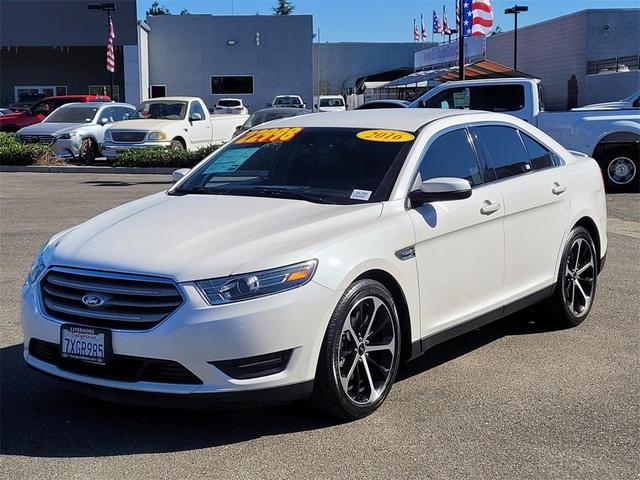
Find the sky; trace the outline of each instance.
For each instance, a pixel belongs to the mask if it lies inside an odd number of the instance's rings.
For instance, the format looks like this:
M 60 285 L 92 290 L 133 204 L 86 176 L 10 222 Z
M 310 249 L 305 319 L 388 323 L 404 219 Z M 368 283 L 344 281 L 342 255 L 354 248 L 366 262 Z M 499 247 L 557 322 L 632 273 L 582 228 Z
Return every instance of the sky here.
M 309 14 L 314 16 L 314 33 L 319 33 L 320 42 L 360 41 L 365 42 L 413 42 L 412 31 L 414 17 L 419 22 L 420 14 L 424 14 L 426 27 L 430 33 L 431 16 L 434 9 L 441 15 L 443 5 L 446 5 L 450 24 L 454 23 L 455 0 L 292 0 L 295 7 L 294 14 Z M 516 3 L 529 6 L 529 11 L 518 16 L 519 27 L 589 8 L 640 8 L 640 0 L 518 0 L 493 0 L 494 16 L 494 25 L 499 25 L 503 31 L 513 30 L 513 15 L 504 15 L 504 9 L 512 6 Z M 161 5 L 165 6 L 174 14 L 178 14 L 183 8 L 194 14 L 232 15 L 253 15 L 257 14 L 268 15 L 272 13 L 271 8 L 276 4 L 276 0 L 159 0 Z M 154 0 L 137 0 L 139 18 L 144 20 L 146 11 Z

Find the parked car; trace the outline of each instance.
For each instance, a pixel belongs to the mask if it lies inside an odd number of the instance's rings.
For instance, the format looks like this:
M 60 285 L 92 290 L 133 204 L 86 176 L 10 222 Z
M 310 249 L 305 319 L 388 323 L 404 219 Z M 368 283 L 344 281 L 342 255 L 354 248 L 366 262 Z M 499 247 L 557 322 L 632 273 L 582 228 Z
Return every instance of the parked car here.
M 41 122 L 45 118 L 52 112 L 59 107 L 68 103 L 83 102 L 111 102 L 110 98 L 105 96 L 87 95 L 70 95 L 66 96 L 47 97 L 35 103 L 25 111 L 11 114 L 7 114 L 0 117 L 0 131 L 7 132 L 16 132 L 20 129 L 33 124 Z
M 297 95 L 277 95 L 270 104 L 267 104 L 267 107 L 279 107 L 302 108 L 307 108 L 301 97 Z
M 640 91 L 637 91 L 626 98 L 617 101 L 600 103 L 592 104 L 577 108 L 573 108 L 572 111 L 597 110 L 615 110 L 638 109 L 640 108 Z
M 346 106 L 343 97 L 338 95 L 321 95 L 318 99 L 318 104 L 315 105 L 315 109 L 319 112 L 327 112 L 346 111 Z
M 244 104 L 242 99 L 230 98 L 226 98 L 218 100 L 214 108 L 212 113 L 217 114 L 249 114 L 248 107 Z
M 373 100 L 365 103 L 356 108 L 356 110 L 382 109 L 397 108 L 406 108 L 411 102 L 404 100 L 388 99 L 383 100 Z
M 401 360 L 412 359 L 437 344 L 540 301 L 550 309 L 545 318 L 559 326 L 575 326 L 584 321 L 592 308 L 607 250 L 607 220 L 603 181 L 596 161 L 582 154 L 573 154 L 531 124 L 508 115 L 450 110 L 399 109 L 387 111 L 358 111 L 305 115 L 282 119 L 250 131 L 210 155 L 169 189 L 111 210 L 52 237 L 37 254 L 22 291 L 22 322 L 26 363 L 35 369 L 72 382 L 75 388 L 100 398 L 132 403 L 161 402 L 175 407 L 190 402 L 218 402 L 229 405 L 244 401 L 275 402 L 311 397 L 326 413 L 352 420 L 372 413 L 388 396 Z
M 542 95 L 542 85 L 538 79 L 493 79 L 453 82 L 448 82 L 433 89 L 413 102 L 409 107 L 472 109 L 507 113 L 527 121 L 550 135 L 568 149 L 584 153 L 595 158 L 599 163 L 608 189 L 614 191 L 625 191 L 636 192 L 640 191 L 640 116 L 635 110 L 621 110 L 613 112 L 605 110 L 558 112 L 545 112 Z
M 268 122 L 282 118 L 286 118 L 296 116 L 313 113 L 309 110 L 305 109 L 281 108 L 266 108 L 257 111 L 250 115 L 244 124 L 237 127 L 234 136 L 239 134 L 249 129 Z
M 25 143 L 44 143 L 50 145 L 56 154 L 61 157 L 77 160 L 90 165 L 100 153 L 100 148 L 103 142 L 105 128 L 114 123 L 125 119 L 135 111 L 135 106 L 124 103 L 107 102 L 91 102 L 89 103 L 72 103 L 61 106 L 41 122 L 22 129 L 17 132 L 18 138 Z
M 121 122 L 106 129 L 102 152 L 108 159 L 116 158 L 124 151 L 134 148 L 163 147 L 179 150 L 195 150 L 204 146 L 224 143 L 231 138 L 236 128 L 247 119 L 248 115 L 238 114 L 210 115 L 202 99 L 195 97 L 161 97 L 142 102 L 128 120 Z

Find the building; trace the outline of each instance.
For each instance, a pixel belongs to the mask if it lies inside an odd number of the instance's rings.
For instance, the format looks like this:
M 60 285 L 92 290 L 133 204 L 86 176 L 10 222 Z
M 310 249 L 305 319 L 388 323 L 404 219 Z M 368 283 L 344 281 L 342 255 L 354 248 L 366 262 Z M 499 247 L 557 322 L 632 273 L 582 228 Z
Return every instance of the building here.
M 148 17 L 147 22 L 150 29 L 148 40 L 148 67 L 151 96 L 174 95 L 188 95 L 201 97 L 209 107 L 213 107 L 218 99 L 226 97 L 240 97 L 254 110 L 265 107 L 276 94 L 299 94 L 308 105 L 312 104 L 313 90 L 312 46 L 313 38 L 312 17 L 304 15 L 286 16 L 251 16 L 174 15 Z
M 587 104 L 624 98 L 640 88 L 640 72 L 637 67 L 640 54 L 640 9 L 588 9 L 518 29 L 518 69 L 541 79 L 543 84 L 546 109 L 561 110 Z M 513 66 L 513 31 L 487 37 L 485 58 L 509 66 Z
M 54 95 L 96 93 L 108 92 L 110 85 L 110 74 L 106 69 L 107 15 L 104 11 L 88 10 L 87 1 L 52 0 L 1 0 L 0 8 L 0 103 L 6 104 L 18 101 L 31 94 Z M 112 18 L 116 29 L 115 47 L 116 67 L 114 78 L 114 99 L 136 102 L 140 97 L 138 71 L 138 38 L 135 0 L 114 0 L 116 8 Z

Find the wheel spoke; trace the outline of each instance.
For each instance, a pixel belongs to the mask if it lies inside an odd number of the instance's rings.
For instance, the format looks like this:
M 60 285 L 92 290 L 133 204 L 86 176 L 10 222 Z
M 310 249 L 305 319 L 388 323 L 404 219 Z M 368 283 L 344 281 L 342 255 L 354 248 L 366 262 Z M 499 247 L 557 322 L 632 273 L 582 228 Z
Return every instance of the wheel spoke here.
M 571 299 L 570 302 L 571 308 L 574 312 L 575 313 L 577 311 L 575 307 L 575 290 L 576 290 L 574 281 L 572 281 L 571 295 Z
M 578 239 L 577 246 L 577 252 L 575 260 L 575 265 L 574 269 L 575 271 L 578 267 L 580 256 L 582 242 L 579 240 Z
M 592 259 L 590 259 L 590 260 L 587 264 L 582 267 L 578 269 L 577 274 L 578 276 L 584 273 L 587 269 L 592 268 L 594 267 L 594 263 Z
M 372 313 L 371 314 L 367 327 L 363 336 L 363 339 L 367 339 L 371 334 L 371 328 L 373 324 L 376 317 L 376 315 L 379 309 L 382 305 L 384 305 L 382 301 L 375 297 L 371 300 L 373 300 L 374 308 Z
M 362 361 L 368 382 L 370 390 L 370 394 L 368 399 L 370 403 L 371 402 L 375 401 L 379 395 L 378 391 L 375 389 L 370 371 L 366 357 L 362 357 Z
M 590 299 L 590 296 L 588 296 L 581 285 L 579 281 L 575 281 L 574 283 L 576 287 L 577 287 L 580 294 L 581 294 L 585 301 L 585 307 L 586 307 Z
M 358 361 L 358 356 L 354 355 L 353 361 L 346 376 L 347 377 L 342 377 L 342 375 L 340 375 L 340 380 L 345 391 L 345 393 L 348 389 L 348 386 L 356 368 Z
M 392 352 L 394 351 L 395 344 L 395 340 L 391 339 L 387 344 L 383 344 L 367 345 L 366 350 L 368 352 L 372 352 L 388 350 Z

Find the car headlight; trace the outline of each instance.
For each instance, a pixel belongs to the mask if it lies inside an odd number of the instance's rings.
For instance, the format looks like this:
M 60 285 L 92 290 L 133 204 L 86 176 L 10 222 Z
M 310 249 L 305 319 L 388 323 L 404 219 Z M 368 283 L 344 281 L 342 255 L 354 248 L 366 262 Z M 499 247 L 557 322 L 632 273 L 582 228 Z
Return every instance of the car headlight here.
M 293 265 L 257 272 L 216 279 L 204 280 L 196 282 L 198 288 L 211 306 L 230 303 L 273 294 L 297 288 L 309 282 L 314 274 L 318 263 L 315 259 Z
M 157 131 L 159 132 L 150 132 L 148 135 L 147 139 L 151 141 L 159 141 L 166 140 L 167 136 L 166 133 Z
M 50 245 L 57 244 L 61 238 L 76 227 L 72 227 L 54 235 L 46 242 L 42 245 L 36 254 L 26 280 L 25 285 L 33 285 L 38 279 L 46 267 L 42 257 L 45 251 Z
M 71 138 L 76 136 L 77 134 L 76 130 L 71 132 L 62 134 L 57 136 L 56 139 L 71 139 Z

